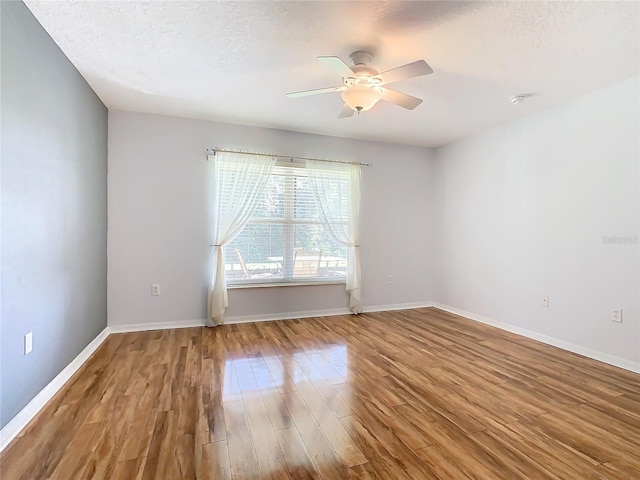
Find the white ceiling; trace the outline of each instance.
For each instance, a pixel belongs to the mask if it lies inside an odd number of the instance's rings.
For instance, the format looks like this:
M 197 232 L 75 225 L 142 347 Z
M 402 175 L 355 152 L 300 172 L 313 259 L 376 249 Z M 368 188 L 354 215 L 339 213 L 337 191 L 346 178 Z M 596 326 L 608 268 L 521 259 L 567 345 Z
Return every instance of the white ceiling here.
M 620 2 L 512 1 L 490 2 L 418 2 L 220 1 L 25 1 L 29 8 L 110 109 L 155 113 L 355 138 L 379 140 L 423 146 L 437 146 L 551 106 L 638 74 L 640 53 L 640 17 L 638 1 Z M 342 104 L 339 92 L 294 99 L 284 97 L 287 92 L 340 85 L 340 76 L 316 60 L 318 55 L 337 55 L 347 62 L 350 52 L 364 49 L 374 53 L 373 66 L 382 71 L 420 59 L 427 60 L 435 74 L 395 83 L 392 88 L 425 99 L 413 112 L 382 101 L 371 111 L 345 119 L 336 119 Z M 533 94 L 524 104 L 512 105 L 508 98 L 520 93 Z

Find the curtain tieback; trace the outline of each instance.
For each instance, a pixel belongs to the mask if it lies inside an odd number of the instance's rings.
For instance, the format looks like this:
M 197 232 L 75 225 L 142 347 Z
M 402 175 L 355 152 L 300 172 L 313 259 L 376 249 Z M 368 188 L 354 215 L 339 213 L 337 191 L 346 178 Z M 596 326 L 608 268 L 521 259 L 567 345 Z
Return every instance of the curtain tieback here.
M 352 246 L 356 247 L 360 247 L 360 244 L 355 244 Z
M 211 244 L 211 242 L 209 246 L 212 247 L 220 247 L 223 245 L 217 244 Z

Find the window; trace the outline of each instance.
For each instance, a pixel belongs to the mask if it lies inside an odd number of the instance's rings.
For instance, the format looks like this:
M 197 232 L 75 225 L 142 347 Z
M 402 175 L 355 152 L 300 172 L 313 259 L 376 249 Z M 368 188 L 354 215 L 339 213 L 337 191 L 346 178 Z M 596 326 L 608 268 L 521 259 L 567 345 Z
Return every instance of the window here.
M 273 167 L 265 190 L 248 222 L 237 236 L 225 248 L 225 271 L 228 285 L 257 284 L 264 283 L 345 282 L 348 268 L 349 248 L 337 240 L 331 230 L 346 230 L 348 223 L 348 203 L 343 202 L 344 215 L 332 216 L 332 229 L 324 225 L 317 207 L 311 179 L 304 164 L 278 163 Z M 329 202 L 340 202 L 350 187 L 350 175 L 338 173 L 331 181 L 332 188 L 322 192 Z
M 224 313 L 228 305 L 227 284 L 242 284 L 296 282 L 344 281 L 346 290 L 349 294 L 349 308 L 355 315 L 362 312 L 359 236 L 360 168 L 358 164 L 306 159 L 303 167 L 292 163 L 277 164 L 276 157 L 252 153 L 218 151 L 209 156 L 211 181 L 210 214 L 213 254 L 211 258 L 212 273 L 207 304 L 207 316 L 209 324 L 218 325 L 224 322 Z

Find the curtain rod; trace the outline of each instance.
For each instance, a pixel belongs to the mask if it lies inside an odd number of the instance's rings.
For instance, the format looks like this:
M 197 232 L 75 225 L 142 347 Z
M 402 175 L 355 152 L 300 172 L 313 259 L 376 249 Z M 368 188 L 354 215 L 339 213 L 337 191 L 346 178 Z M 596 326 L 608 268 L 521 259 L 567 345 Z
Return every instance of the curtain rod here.
M 233 153 L 243 154 L 247 155 L 270 156 L 275 157 L 281 159 L 289 159 L 292 163 L 294 159 L 295 160 L 308 160 L 326 162 L 331 163 L 352 164 L 369 167 L 373 165 L 370 163 L 348 162 L 333 160 L 321 159 L 306 157 L 288 156 L 267 154 L 254 152 L 248 152 L 232 150 L 213 148 L 207 148 L 205 153 L 215 155 L 216 152 Z

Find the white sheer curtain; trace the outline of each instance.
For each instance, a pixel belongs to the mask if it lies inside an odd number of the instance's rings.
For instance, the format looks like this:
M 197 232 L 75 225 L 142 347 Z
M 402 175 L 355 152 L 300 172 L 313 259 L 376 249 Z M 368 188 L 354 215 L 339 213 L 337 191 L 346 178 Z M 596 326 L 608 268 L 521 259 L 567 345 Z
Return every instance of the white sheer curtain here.
M 346 289 L 350 296 L 350 309 L 354 314 L 362 313 L 360 258 L 359 210 L 360 202 L 360 166 L 356 164 L 342 163 L 333 163 L 307 160 L 306 167 L 320 217 L 325 226 L 336 240 L 343 245 L 349 247 L 349 257 L 346 281 Z
M 209 156 L 210 183 L 213 187 L 213 194 L 210 203 L 211 207 L 212 235 L 214 242 L 214 250 L 212 264 L 212 273 L 208 298 L 208 321 L 210 325 L 218 325 L 222 323 L 225 310 L 228 306 L 228 301 L 225 269 L 224 248 L 243 228 L 253 213 L 259 201 L 262 197 L 272 169 L 276 161 L 275 157 L 222 152 Z

